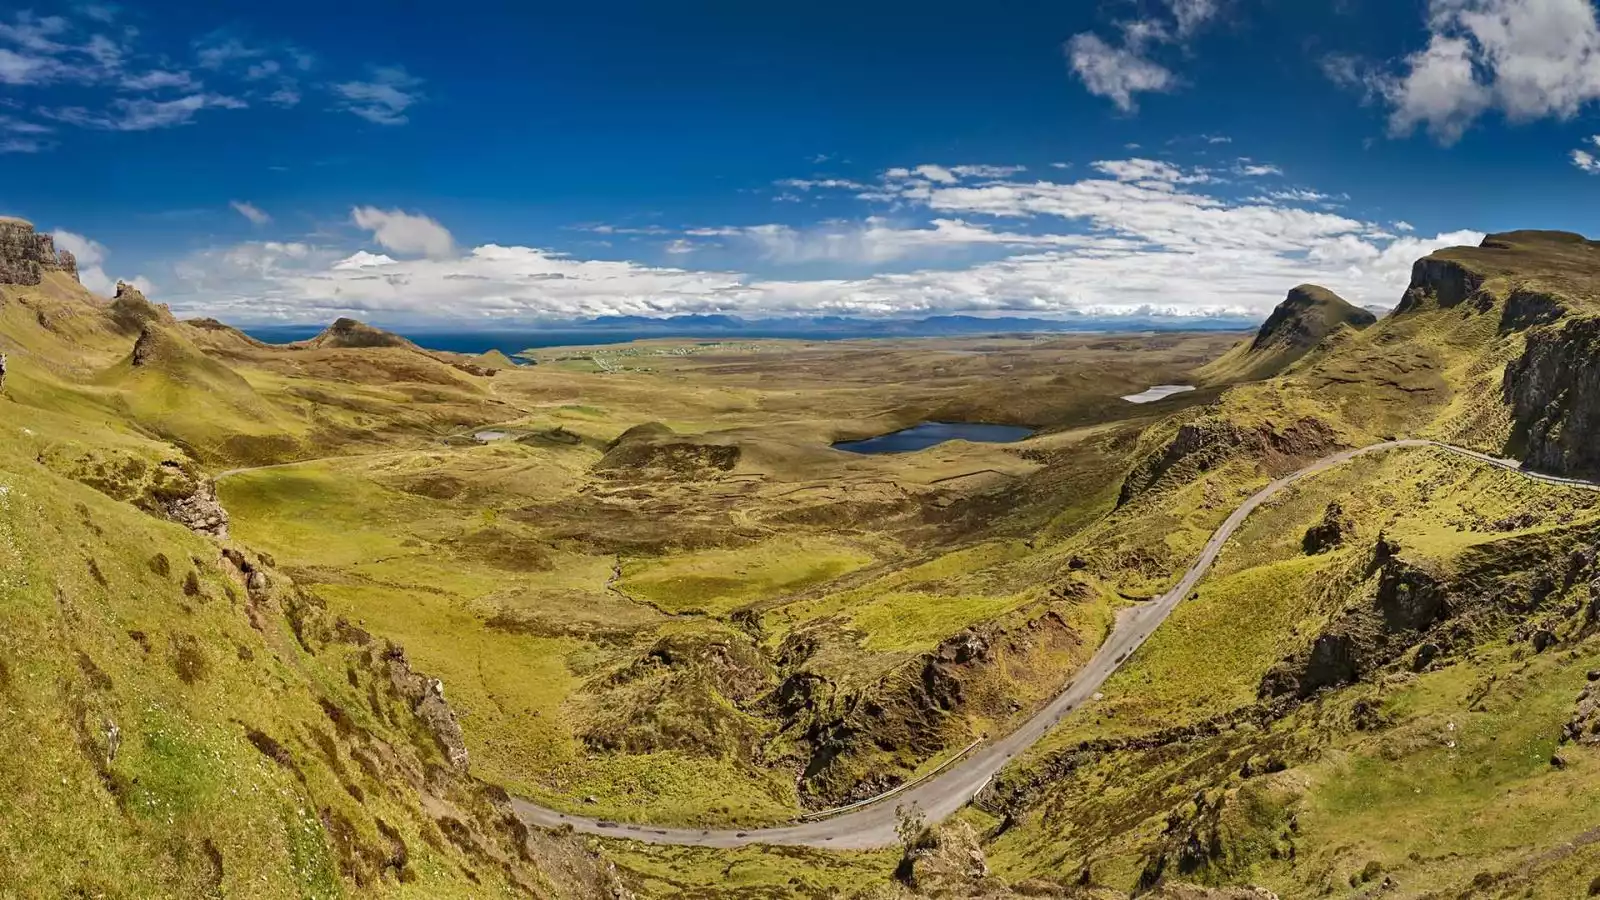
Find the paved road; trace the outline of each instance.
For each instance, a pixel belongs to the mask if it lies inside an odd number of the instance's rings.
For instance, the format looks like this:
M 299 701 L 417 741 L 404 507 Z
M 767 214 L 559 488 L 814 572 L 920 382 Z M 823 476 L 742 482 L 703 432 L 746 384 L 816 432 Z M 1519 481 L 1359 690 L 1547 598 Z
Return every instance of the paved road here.
M 550 828 L 570 825 L 579 832 L 635 839 L 651 843 L 728 848 L 753 844 L 794 845 L 841 849 L 875 849 L 898 844 L 896 807 L 915 803 L 931 823 L 942 821 L 970 801 L 1008 762 L 1038 741 L 1067 714 L 1090 701 L 1109 676 L 1159 627 L 1209 570 L 1225 544 L 1255 509 L 1293 483 L 1367 454 L 1403 448 L 1434 447 L 1544 482 L 1600 491 L 1595 483 L 1523 471 L 1520 463 L 1433 441 L 1409 439 L 1395 440 L 1333 454 L 1274 481 L 1244 501 L 1215 532 L 1193 564 L 1173 588 L 1154 600 L 1123 612 L 1110 636 L 1067 688 L 1017 730 L 975 750 L 960 763 L 886 801 L 868 805 L 828 819 L 743 831 L 670 828 L 614 822 L 554 811 L 514 797 L 515 810 L 527 824 Z

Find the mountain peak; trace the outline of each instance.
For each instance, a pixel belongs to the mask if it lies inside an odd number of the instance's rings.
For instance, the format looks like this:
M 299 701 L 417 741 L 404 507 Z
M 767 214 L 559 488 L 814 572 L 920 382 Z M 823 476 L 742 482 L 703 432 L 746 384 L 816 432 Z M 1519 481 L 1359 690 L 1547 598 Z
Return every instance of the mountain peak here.
M 1343 323 L 1362 329 L 1377 321 L 1372 313 L 1351 304 L 1329 289 L 1313 284 L 1303 284 L 1293 288 L 1260 328 L 1251 346 L 1252 350 L 1275 349 L 1297 350 L 1303 354 Z

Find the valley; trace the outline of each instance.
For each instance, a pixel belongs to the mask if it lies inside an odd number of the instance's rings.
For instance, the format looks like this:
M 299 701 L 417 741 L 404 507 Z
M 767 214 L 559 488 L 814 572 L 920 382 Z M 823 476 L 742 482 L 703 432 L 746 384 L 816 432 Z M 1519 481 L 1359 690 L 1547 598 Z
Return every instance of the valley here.
M 23 896 L 79 893 L 287 896 L 1247 896 L 1583 896 L 1600 864 L 1594 672 L 1600 672 L 1600 497 L 1594 489 L 1594 331 L 1600 247 L 1572 234 L 1515 231 L 1421 260 L 1397 309 L 1380 320 L 1316 286 L 1296 287 L 1258 333 L 1057 334 L 837 341 L 668 339 L 527 351 L 527 360 L 434 351 L 348 318 L 295 345 L 264 344 L 216 320 L 181 320 L 125 284 L 108 300 L 83 291 L 66 259 L 0 286 L 0 348 L 8 357 L 0 434 L 1 690 L 12 710 L 0 872 Z M 910 431 L 915 444 L 859 453 L 848 446 Z M 835 817 L 809 817 L 915 783 L 891 798 Z

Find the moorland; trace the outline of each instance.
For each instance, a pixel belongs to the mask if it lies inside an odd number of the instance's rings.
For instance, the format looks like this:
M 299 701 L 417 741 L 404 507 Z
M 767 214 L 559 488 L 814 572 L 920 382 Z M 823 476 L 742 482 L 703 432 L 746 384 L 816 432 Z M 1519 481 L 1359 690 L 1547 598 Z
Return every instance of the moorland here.
M 1600 891 L 1600 693 L 1597 493 L 1426 446 L 1369 454 L 1293 483 L 1245 520 L 1193 591 L 1099 689 L 945 822 L 906 821 L 903 846 L 850 853 L 806 847 L 677 848 L 528 826 L 511 797 L 576 816 L 661 827 L 752 830 L 881 795 L 1014 730 L 1068 686 L 1124 617 L 1172 588 L 1234 509 L 1273 480 L 1344 451 L 1408 437 L 1433 440 L 1578 480 L 1596 477 L 1600 245 L 1557 232 L 1516 232 L 1420 260 L 1399 306 L 1380 320 L 1316 286 L 1296 287 L 1257 333 L 1047 334 L 896 340 L 663 340 L 475 355 L 436 352 L 350 319 L 294 345 L 266 344 L 216 320 L 180 320 L 127 285 L 99 299 L 58 264 L 0 286 L 0 348 L 10 359 L 0 403 L 0 691 L 13 715 L 0 737 L 8 761 L 0 805 L 0 882 L 18 896 L 489 896 L 1264 896 L 1579 896 Z M 952 441 L 911 453 L 861 455 L 832 446 L 928 421 L 1024 425 L 1033 435 L 1011 443 Z M 1196 386 L 1148 404 L 1123 400 L 1159 383 Z

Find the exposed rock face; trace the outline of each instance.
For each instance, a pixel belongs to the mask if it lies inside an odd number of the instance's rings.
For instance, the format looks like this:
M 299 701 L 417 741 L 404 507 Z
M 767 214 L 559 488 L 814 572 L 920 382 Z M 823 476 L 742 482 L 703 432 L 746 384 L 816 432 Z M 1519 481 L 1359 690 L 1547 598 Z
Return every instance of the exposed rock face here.
M 1328 626 L 1306 650 L 1275 665 L 1264 677 L 1259 692 L 1265 697 L 1292 696 L 1307 698 L 1326 688 L 1353 683 L 1395 659 L 1451 613 L 1446 587 L 1431 573 L 1398 557 L 1399 548 L 1380 536 L 1368 565 L 1372 587 L 1371 602 L 1354 607 Z
M 56 250 L 52 235 L 36 233 L 32 224 L 24 220 L 10 217 L 0 217 L 0 284 L 35 285 L 40 284 L 44 272 L 64 271 L 77 278 L 76 260 L 70 252 Z
M 110 306 L 110 316 L 120 331 L 129 335 L 143 334 L 152 325 L 174 326 L 177 322 L 166 305 L 152 304 L 135 286 L 119 281 L 116 286 L 115 293 Z
M 932 651 L 907 662 L 865 690 L 844 690 L 812 673 L 797 670 L 768 698 L 785 721 L 784 731 L 798 730 L 808 751 L 800 784 L 802 795 L 813 806 L 835 805 L 865 799 L 901 784 L 913 767 L 906 760 L 921 761 L 968 744 L 967 715 L 980 715 L 997 722 L 1024 713 L 1006 679 L 1031 670 L 1034 678 L 1048 678 L 1045 668 L 1059 665 L 1060 655 L 1081 645 L 1082 639 L 1063 614 L 1066 605 L 1087 599 L 1087 590 L 1075 584 L 1056 590 L 1056 598 L 1023 608 L 1001 619 L 951 636 Z M 807 655 L 803 636 L 791 636 L 780 651 L 780 664 L 798 665 L 795 658 Z
M 1538 329 L 1528 335 L 1523 355 L 1507 364 L 1503 384 L 1504 400 L 1510 405 L 1514 425 L 1513 446 L 1521 444 L 1523 460 L 1532 468 L 1570 474 L 1600 473 L 1600 318 L 1580 318 L 1568 320 L 1564 326 Z
M 413 671 L 402 647 L 390 643 L 385 653 L 391 683 L 395 690 L 410 703 L 415 714 L 427 728 L 452 766 L 463 771 L 467 770 L 469 759 L 463 733 L 455 714 L 444 698 L 443 684 L 439 679 L 425 677 Z
M 1224 419 L 1204 418 L 1182 425 L 1169 443 L 1141 460 L 1125 480 L 1117 504 L 1124 505 L 1164 482 L 1187 481 L 1201 473 L 1220 467 L 1236 457 L 1247 453 L 1260 457 L 1263 461 L 1312 459 L 1323 456 L 1338 444 L 1337 437 L 1325 423 L 1315 418 L 1303 418 L 1281 428 L 1268 423 L 1253 429 L 1246 429 Z
M 671 633 L 657 640 L 644 654 L 620 669 L 585 686 L 582 702 L 592 705 L 591 724 L 581 737 L 587 745 L 600 750 L 639 754 L 668 750 L 713 757 L 729 754 L 748 760 L 756 756 L 763 734 L 740 710 L 776 686 L 775 672 L 748 635 L 740 631 L 718 630 Z
M 214 480 L 202 479 L 195 484 L 192 493 L 163 499 L 162 508 L 170 519 L 196 532 L 226 541 L 229 536 L 229 519 L 227 511 L 218 500 Z M 163 468 L 179 469 L 178 463 L 163 463 Z
M 1561 737 L 1562 742 L 1574 742 L 1584 745 L 1600 744 L 1600 685 L 1592 680 L 1582 691 L 1578 697 L 1573 716 L 1564 727 Z
M 1403 314 L 1419 308 L 1430 299 L 1441 307 L 1447 308 L 1457 306 L 1476 293 L 1483 285 L 1486 277 L 1458 261 L 1430 255 L 1414 263 L 1409 286 L 1396 310 L 1396 314 Z
M 1343 544 L 1353 527 L 1351 520 L 1344 512 L 1340 504 L 1336 501 L 1330 503 L 1327 507 L 1322 521 L 1308 529 L 1302 541 L 1303 551 L 1309 555 L 1313 555 L 1329 551 Z

